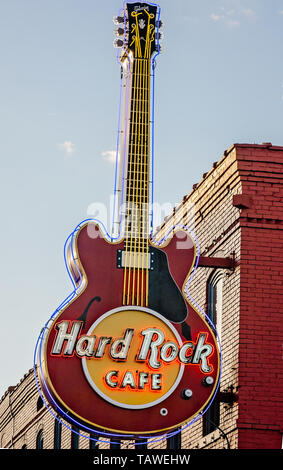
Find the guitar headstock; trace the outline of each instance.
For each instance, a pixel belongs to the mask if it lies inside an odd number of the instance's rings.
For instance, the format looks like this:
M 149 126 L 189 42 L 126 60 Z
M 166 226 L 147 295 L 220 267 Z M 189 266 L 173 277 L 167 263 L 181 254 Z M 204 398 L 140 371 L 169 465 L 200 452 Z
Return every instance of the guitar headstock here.
M 160 30 L 162 23 L 159 18 L 160 14 L 160 8 L 157 4 L 137 2 L 132 3 L 124 2 L 124 9 L 121 15 L 114 18 L 114 23 L 118 26 L 115 32 L 117 38 L 114 42 L 114 47 L 121 47 L 127 54 L 131 53 L 134 58 L 146 59 L 150 59 L 153 54 L 160 52 L 160 40 L 162 37 Z

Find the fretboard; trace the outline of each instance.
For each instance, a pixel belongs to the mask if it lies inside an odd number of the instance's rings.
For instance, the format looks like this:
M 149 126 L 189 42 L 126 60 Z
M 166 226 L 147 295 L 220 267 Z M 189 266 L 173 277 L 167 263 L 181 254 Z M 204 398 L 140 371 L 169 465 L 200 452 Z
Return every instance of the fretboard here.
M 132 77 L 132 84 L 130 108 L 128 155 L 128 160 L 126 184 L 126 223 L 125 248 L 130 251 L 143 251 L 146 249 L 149 231 L 149 153 L 150 89 L 150 61 L 147 59 L 134 59 Z

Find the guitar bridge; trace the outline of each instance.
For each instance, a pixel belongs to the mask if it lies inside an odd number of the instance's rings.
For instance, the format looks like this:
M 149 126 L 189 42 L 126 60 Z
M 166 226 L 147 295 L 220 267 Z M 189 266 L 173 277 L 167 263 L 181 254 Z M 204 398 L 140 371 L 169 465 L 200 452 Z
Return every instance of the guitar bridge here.
M 117 249 L 117 268 L 143 269 L 154 270 L 154 252 L 134 252 L 123 250 Z

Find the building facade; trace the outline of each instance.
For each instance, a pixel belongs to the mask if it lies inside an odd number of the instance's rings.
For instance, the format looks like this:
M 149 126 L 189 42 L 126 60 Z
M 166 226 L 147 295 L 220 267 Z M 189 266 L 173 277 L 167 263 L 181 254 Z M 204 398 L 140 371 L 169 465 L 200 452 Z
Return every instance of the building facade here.
M 192 303 L 202 316 L 205 312 L 215 325 L 221 342 L 222 362 L 222 371 L 219 391 L 214 401 L 206 413 L 180 433 L 161 442 L 147 442 L 148 448 L 230 449 L 281 449 L 283 428 L 282 391 L 283 363 L 282 359 L 283 267 L 283 148 L 266 143 L 261 145 L 236 144 L 224 152 L 223 156 L 202 179 L 180 203 L 159 229 L 156 236 L 160 239 L 174 226 L 185 226 L 197 236 L 199 248 L 198 266 L 188 288 Z M 0 401 L 0 447 L 13 448 L 124 448 L 133 448 L 140 443 L 125 441 L 111 445 L 106 439 L 99 443 L 80 434 L 67 423 L 63 425 L 44 406 L 37 390 L 32 368 L 17 386 L 9 388 Z

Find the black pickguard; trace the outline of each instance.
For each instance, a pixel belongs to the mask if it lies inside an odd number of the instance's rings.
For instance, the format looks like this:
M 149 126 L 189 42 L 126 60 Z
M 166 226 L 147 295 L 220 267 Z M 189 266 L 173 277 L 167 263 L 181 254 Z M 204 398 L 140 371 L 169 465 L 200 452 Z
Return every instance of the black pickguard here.
M 159 249 L 154 247 L 150 247 L 150 251 L 153 255 L 154 259 L 154 268 L 149 271 L 149 308 L 160 313 L 168 320 L 177 323 L 181 323 L 186 319 L 188 312 L 186 303 L 169 270 L 167 255 Z

